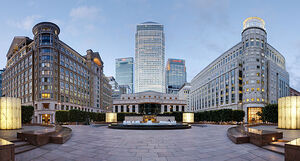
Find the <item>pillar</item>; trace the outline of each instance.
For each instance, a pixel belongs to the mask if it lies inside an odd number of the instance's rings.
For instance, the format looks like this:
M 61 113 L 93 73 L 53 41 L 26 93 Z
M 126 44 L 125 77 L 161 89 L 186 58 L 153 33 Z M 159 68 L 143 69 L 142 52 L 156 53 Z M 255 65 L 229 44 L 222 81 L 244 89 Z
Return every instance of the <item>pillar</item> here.
M 135 105 L 135 112 L 138 113 L 139 113 L 139 106 L 137 105 Z
M 174 111 L 178 110 L 176 109 L 176 105 L 173 105 L 173 111 Z
M 129 105 L 129 112 L 133 112 L 132 109 L 132 105 Z
M 170 112 L 170 107 L 172 106 L 168 105 L 167 106 L 167 112 Z
M 126 112 L 127 112 L 127 105 L 123 105 L 123 111 Z
M 179 105 L 179 111 L 182 112 L 182 105 Z
M 121 112 L 121 105 L 118 105 L 118 112 Z
M 164 113 L 164 105 L 161 105 L 161 113 Z
M 113 105 L 113 112 L 117 112 L 115 110 L 115 105 Z

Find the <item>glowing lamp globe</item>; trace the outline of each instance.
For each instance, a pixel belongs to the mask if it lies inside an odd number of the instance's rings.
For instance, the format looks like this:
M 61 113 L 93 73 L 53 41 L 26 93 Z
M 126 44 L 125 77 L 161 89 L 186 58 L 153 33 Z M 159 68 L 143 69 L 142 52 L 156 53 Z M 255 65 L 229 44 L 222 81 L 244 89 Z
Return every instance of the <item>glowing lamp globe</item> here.
M 117 113 L 108 112 L 107 114 L 106 112 L 106 122 L 117 122 Z
M 21 122 L 21 99 L 17 98 L 9 97 L 1 97 L 0 100 L 0 129 L 19 129 L 22 127 Z
M 190 123 L 194 123 L 194 113 L 183 113 L 183 121 L 181 122 Z
M 300 129 L 300 96 L 289 96 L 285 97 L 279 98 L 278 103 L 278 128 L 289 129 Z

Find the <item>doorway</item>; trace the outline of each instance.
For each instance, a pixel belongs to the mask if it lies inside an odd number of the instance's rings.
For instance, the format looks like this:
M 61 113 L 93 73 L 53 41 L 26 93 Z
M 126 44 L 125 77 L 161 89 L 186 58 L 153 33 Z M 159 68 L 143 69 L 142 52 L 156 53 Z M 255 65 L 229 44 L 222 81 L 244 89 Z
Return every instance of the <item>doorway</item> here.
M 50 124 L 50 116 L 52 115 L 48 114 L 42 114 L 42 124 Z

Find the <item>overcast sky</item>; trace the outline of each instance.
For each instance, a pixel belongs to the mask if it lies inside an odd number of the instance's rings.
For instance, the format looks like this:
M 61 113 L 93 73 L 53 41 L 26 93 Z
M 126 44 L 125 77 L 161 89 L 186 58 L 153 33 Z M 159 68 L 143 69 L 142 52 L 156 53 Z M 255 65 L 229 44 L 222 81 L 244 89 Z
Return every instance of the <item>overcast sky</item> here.
M 6 2 L 1 2 L 0 9 L 0 24 L 1 28 L 0 32 L 0 68 L 4 68 L 6 64 L 6 55 L 9 47 L 14 36 L 24 36 L 33 37 L 31 29 L 37 23 L 43 21 L 50 21 L 55 23 L 59 26 L 61 30 L 59 38 L 84 56 L 87 49 L 91 49 L 94 51 L 99 51 L 104 63 L 104 71 L 107 76 L 115 75 L 115 59 L 122 57 L 134 57 L 135 37 L 136 25 L 146 21 L 153 21 L 158 22 L 164 25 L 166 41 L 166 58 L 181 58 L 186 60 L 188 82 L 206 66 L 224 52 L 239 42 L 241 39 L 242 21 L 248 17 L 255 16 L 263 18 L 266 23 L 266 27 L 268 35 L 268 42 L 280 52 L 286 59 L 286 66 L 290 76 L 290 85 L 300 91 L 300 4 L 297 0 L 293 1 L 267 0 L 253 0 L 249 1 L 235 0 L 231 1 L 227 0 L 135 0 L 63 0 L 47 0 L 49 1 L 38 0 L 16 1 L 11 0 Z

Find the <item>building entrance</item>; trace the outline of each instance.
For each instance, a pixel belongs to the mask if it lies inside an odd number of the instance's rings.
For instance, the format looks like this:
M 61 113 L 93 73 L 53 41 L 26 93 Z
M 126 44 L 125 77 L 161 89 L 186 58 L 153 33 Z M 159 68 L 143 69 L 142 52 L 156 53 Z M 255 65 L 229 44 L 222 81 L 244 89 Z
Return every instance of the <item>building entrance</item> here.
M 42 114 L 42 123 L 45 124 L 50 124 L 50 116 L 52 115 L 46 114 Z
M 160 113 L 161 111 L 161 105 L 159 104 L 146 103 L 144 104 L 139 104 L 140 113 L 147 115 L 156 115 Z
M 262 121 L 261 119 L 260 121 L 260 116 L 256 113 L 261 112 L 262 112 L 262 108 L 260 107 L 248 107 L 248 123 L 261 123 Z

